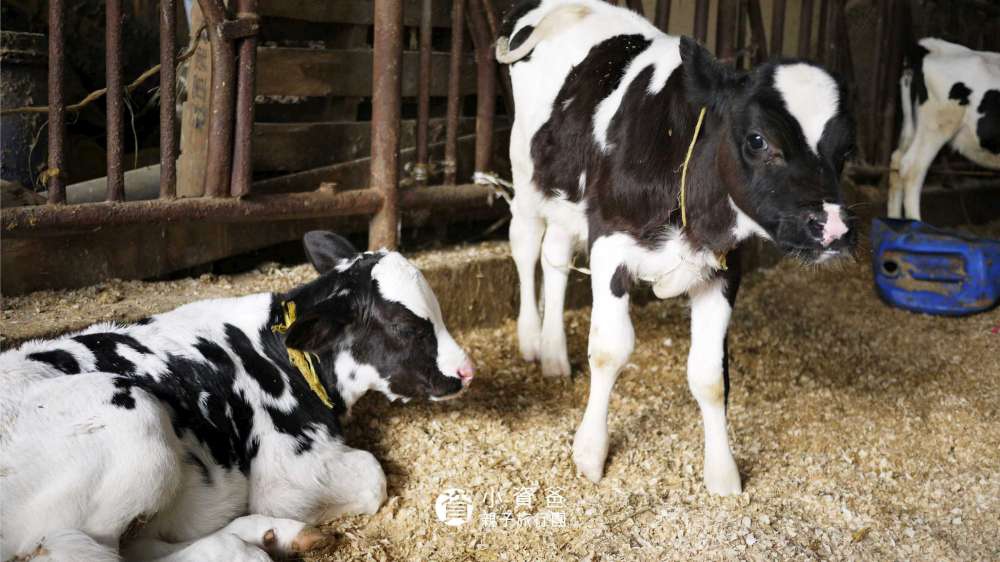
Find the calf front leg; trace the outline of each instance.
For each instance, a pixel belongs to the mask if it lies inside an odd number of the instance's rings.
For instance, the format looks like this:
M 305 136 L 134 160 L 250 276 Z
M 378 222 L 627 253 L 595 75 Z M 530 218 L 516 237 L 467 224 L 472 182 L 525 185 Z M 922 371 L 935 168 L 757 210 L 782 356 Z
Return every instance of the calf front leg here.
M 739 494 L 741 490 L 740 476 L 729 445 L 726 419 L 727 379 L 726 333 L 732 310 L 732 301 L 727 298 L 726 279 L 719 278 L 711 281 L 691 292 L 691 345 L 687 365 L 689 387 L 699 405 L 704 424 L 704 482 L 709 492 L 721 495 Z M 730 279 L 729 294 L 734 301 L 739 277 Z
M 541 325 L 535 285 L 535 275 L 541 249 L 542 239 L 545 229 L 544 221 L 531 211 L 519 209 L 518 199 L 516 195 L 511 206 L 512 217 L 509 234 L 512 254 L 518 275 L 520 294 L 519 312 L 517 322 L 519 347 L 522 358 L 527 361 L 536 361 L 540 356 Z
M 621 264 L 622 256 L 612 237 L 603 237 L 594 243 L 591 253 L 591 260 L 593 303 L 588 349 L 591 383 L 588 402 L 583 418 L 574 438 L 573 459 L 578 471 L 594 483 L 599 482 L 602 477 L 608 446 L 607 415 L 612 388 L 621 369 L 628 360 L 634 347 L 635 340 L 633 327 L 629 317 L 629 296 L 626 287 L 619 282 L 614 289 L 612 283 Z

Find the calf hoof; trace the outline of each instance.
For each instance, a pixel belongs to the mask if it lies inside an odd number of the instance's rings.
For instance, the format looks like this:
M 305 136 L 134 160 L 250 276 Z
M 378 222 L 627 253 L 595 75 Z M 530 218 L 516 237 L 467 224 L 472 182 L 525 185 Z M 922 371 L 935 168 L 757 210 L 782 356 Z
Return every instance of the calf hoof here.
M 306 526 L 300 531 L 292 541 L 289 549 L 291 554 L 303 554 L 310 551 L 327 547 L 333 544 L 334 540 L 332 536 L 325 533 L 316 527 Z
M 568 377 L 571 373 L 571 369 L 567 354 L 564 351 L 560 353 L 543 353 L 541 359 L 541 367 L 543 376 L 550 377 Z
M 710 462 L 707 458 L 704 473 L 704 480 L 707 490 L 713 494 L 723 496 L 736 495 L 741 494 L 742 490 L 740 476 L 734 460 L 730 457 L 723 459 L 717 459 Z
M 540 346 L 537 337 L 532 339 L 521 336 L 519 336 L 519 349 L 522 359 L 527 362 L 534 362 L 538 360 L 540 356 Z
M 523 360 L 530 362 L 534 362 L 538 360 L 540 356 L 541 338 L 541 329 L 539 320 L 532 321 L 519 319 L 518 324 L 518 341 L 520 354 Z
M 604 467 L 608 449 L 608 441 L 606 432 L 588 431 L 582 427 L 577 431 L 573 447 L 573 460 L 578 472 L 595 484 L 600 482 L 603 476 Z

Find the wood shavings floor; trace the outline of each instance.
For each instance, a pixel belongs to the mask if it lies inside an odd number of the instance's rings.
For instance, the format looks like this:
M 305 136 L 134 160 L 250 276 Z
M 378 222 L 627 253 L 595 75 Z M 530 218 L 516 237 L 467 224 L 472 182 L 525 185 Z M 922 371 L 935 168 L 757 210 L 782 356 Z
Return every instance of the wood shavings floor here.
M 367 396 L 356 408 L 347 434 L 350 444 L 372 450 L 388 472 L 390 500 L 376 516 L 335 520 L 328 528 L 340 536 L 337 545 L 309 560 L 714 560 L 718 559 L 987 560 L 1000 555 L 1000 310 L 960 319 L 916 315 L 884 306 L 873 293 L 867 262 L 817 270 L 788 264 L 750 276 L 742 289 L 731 329 L 732 389 L 729 420 L 745 490 L 741 497 L 710 497 L 701 486 L 702 434 L 698 409 L 687 389 L 684 368 L 689 341 L 687 305 L 676 299 L 633 310 L 638 341 L 635 354 L 617 384 L 610 409 L 611 452 L 605 479 L 597 486 L 575 475 L 570 455 L 572 438 L 586 401 L 585 353 L 589 310 L 570 312 L 567 318 L 573 380 L 549 380 L 517 357 L 513 323 L 457 335 L 479 363 L 479 374 L 469 393 L 459 401 L 434 404 L 389 404 L 380 396 Z M 434 500 L 449 487 L 468 491 L 475 509 L 469 524 L 451 528 L 436 520 Z M 517 526 L 520 516 L 555 510 L 564 512 L 566 527 Z M 537 486 L 531 508 L 515 504 L 518 491 Z M 546 495 L 564 500 L 562 509 L 549 509 Z M 511 512 L 514 525 L 504 528 L 504 512 Z M 488 513 L 498 514 L 496 529 Z

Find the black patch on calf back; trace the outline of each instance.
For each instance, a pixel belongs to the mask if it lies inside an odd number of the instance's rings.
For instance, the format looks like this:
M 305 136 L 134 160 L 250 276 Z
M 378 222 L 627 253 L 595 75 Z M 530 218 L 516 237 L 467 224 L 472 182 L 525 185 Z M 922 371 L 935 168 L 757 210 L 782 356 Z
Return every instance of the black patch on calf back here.
M 1000 90 L 986 90 L 977 111 L 982 115 L 977 122 L 977 126 L 976 133 L 979 139 L 980 145 L 986 150 L 994 154 L 1000 154 Z
M 564 194 L 570 201 L 578 202 L 583 198 L 579 186 L 579 175 L 586 170 L 590 155 L 600 151 L 593 136 L 593 117 L 598 105 L 618 87 L 630 62 L 650 45 L 651 41 L 638 34 L 614 36 L 592 47 L 586 58 L 571 70 L 554 102 L 550 119 L 538 129 L 531 142 L 531 156 L 535 166 L 534 181 L 547 197 L 554 198 Z
M 135 371 L 135 364 L 120 355 L 117 350 L 120 344 L 131 348 L 140 354 L 151 354 L 152 352 L 132 337 L 124 334 L 108 332 L 100 333 L 86 334 L 73 337 L 72 339 L 85 346 L 94 354 L 96 370 L 101 371 L 122 374 L 129 374 Z
M 181 438 L 190 431 L 196 440 L 207 448 L 215 462 L 226 469 L 236 466 L 244 474 L 248 473 L 251 460 L 256 456 L 259 445 L 253 435 L 253 411 L 244 396 L 233 388 L 237 367 L 222 347 L 200 337 L 194 347 L 202 354 L 204 360 L 187 357 L 170 356 L 165 360 L 168 374 L 156 378 L 146 375 L 125 374 L 114 378 L 116 391 L 111 400 L 112 404 L 130 409 L 135 407 L 133 388 L 141 389 L 169 407 L 174 433 Z
M 27 355 L 27 359 L 45 363 L 62 372 L 70 375 L 80 373 L 80 367 L 74 356 L 70 353 L 64 350 L 52 350 L 50 351 L 32 353 Z
M 948 95 L 949 98 L 957 101 L 960 106 L 967 106 L 969 103 L 969 95 L 973 92 L 962 82 L 956 82 L 951 88 Z

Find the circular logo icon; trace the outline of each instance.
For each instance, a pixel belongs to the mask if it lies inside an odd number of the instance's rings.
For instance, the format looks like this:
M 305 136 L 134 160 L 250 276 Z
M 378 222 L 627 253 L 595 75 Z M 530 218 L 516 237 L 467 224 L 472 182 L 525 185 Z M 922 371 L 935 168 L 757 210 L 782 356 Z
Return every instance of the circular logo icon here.
M 435 504 L 435 512 L 439 521 L 449 526 L 461 526 L 471 521 L 473 512 L 473 508 L 472 499 L 465 490 L 457 488 L 449 488 L 437 497 Z

